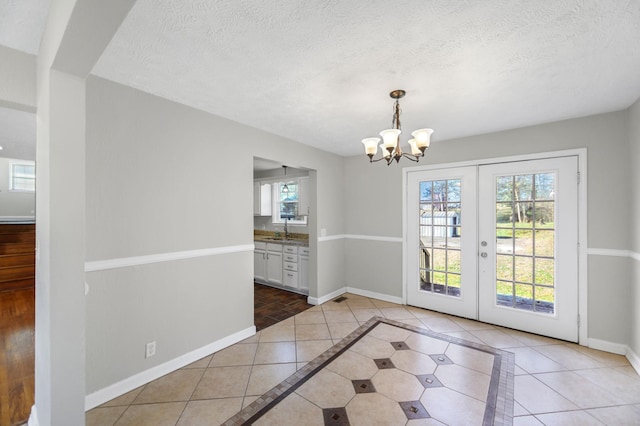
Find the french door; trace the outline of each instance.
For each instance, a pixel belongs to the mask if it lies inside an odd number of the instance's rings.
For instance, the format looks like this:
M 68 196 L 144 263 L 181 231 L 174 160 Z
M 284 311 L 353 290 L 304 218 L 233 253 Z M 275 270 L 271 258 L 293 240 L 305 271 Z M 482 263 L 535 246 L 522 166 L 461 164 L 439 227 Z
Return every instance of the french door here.
M 477 320 L 477 275 L 476 252 L 477 241 L 476 218 L 477 214 L 476 167 L 472 166 L 410 173 L 408 182 L 409 242 L 408 246 L 409 258 L 408 304 Z
M 578 339 L 578 285 L 577 156 L 513 162 L 413 172 L 408 174 L 407 218 L 408 222 L 407 303 L 413 305 L 530 332 L 573 341 Z

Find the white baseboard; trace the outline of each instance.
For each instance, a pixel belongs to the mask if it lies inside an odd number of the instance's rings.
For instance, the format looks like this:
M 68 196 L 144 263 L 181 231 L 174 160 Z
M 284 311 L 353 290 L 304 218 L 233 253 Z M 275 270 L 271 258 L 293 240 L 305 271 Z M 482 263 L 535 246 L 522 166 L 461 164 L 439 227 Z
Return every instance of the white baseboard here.
M 31 408 L 31 412 L 28 421 L 28 426 L 39 426 L 39 424 L 36 407 L 34 404 Z
M 402 305 L 403 303 L 402 298 L 379 293 L 373 292 L 352 287 L 344 287 L 326 295 L 316 298 L 312 297 L 308 297 L 308 303 L 314 305 L 321 304 L 331 300 L 336 297 L 348 292 L 349 293 L 371 298 L 398 304 Z
M 228 336 L 188 353 L 139 373 L 90 394 L 85 397 L 85 410 L 89 410 L 169 373 L 183 367 L 211 354 L 254 335 L 256 332 L 256 327 L 252 326 L 248 328 Z M 30 421 L 29 426 L 32 426 Z
M 307 300 L 309 304 L 316 305 L 318 305 L 326 302 L 329 301 L 334 298 L 337 297 L 346 292 L 346 288 L 344 287 L 327 294 L 318 298 L 312 297 L 309 296 Z
M 35 223 L 35 216 L 0 216 L 0 222 L 5 222 L 9 223 L 13 222 L 24 223 Z
M 627 350 L 626 357 L 629 361 L 637 373 L 640 374 L 640 356 L 634 352 L 631 348 L 627 347 Z
M 591 348 L 604 351 L 621 355 L 626 355 L 629 349 L 627 345 L 618 343 L 611 342 L 593 338 L 589 338 L 587 344 L 589 348 Z
M 366 290 L 359 289 L 352 287 L 347 287 L 346 290 L 347 292 L 362 296 L 376 299 L 389 302 L 398 304 L 403 305 L 403 301 L 401 297 L 397 297 L 379 293 L 373 292 Z

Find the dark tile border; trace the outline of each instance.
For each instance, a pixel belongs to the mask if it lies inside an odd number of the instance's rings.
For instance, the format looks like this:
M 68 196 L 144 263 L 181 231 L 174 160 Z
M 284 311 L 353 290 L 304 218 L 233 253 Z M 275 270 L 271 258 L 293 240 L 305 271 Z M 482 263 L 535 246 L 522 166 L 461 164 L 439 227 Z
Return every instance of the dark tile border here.
M 222 424 L 228 426 L 250 425 L 321 370 L 365 336 L 378 324 L 383 323 L 405 329 L 420 334 L 494 355 L 494 360 L 484 416 L 483 425 L 513 425 L 514 371 L 515 357 L 513 353 L 462 339 L 438 333 L 381 317 L 373 317 L 338 343 L 314 359 L 288 378 L 260 397 L 241 411 Z

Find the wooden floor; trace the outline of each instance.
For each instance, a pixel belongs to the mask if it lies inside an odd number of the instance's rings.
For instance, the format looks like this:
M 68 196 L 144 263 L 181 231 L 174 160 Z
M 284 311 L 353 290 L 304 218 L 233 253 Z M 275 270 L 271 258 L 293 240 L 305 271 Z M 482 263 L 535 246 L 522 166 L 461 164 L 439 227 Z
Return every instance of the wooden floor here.
M 34 401 L 34 355 L 35 309 L 34 288 L 0 292 L 0 363 L 0 425 L 20 425 L 27 421 Z M 312 307 L 306 301 L 308 297 L 262 285 L 254 284 L 255 309 L 254 314 L 256 328 L 260 330 Z
M 255 283 L 254 286 L 254 323 L 258 332 L 259 331 L 314 306 L 307 303 L 307 296 L 294 293 Z
M 18 425 L 27 421 L 34 401 L 34 346 L 35 324 L 35 302 L 34 288 L 0 292 L 0 349 L 0 403 L 0 425 Z

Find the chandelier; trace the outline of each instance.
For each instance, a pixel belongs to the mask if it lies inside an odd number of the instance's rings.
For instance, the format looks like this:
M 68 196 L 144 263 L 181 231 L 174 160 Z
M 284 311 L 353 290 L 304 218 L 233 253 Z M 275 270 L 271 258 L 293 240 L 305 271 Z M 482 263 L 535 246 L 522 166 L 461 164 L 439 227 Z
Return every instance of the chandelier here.
M 374 159 L 380 139 L 376 137 L 363 139 L 362 142 L 365 147 L 365 153 L 369 158 L 371 163 L 385 160 L 389 166 L 394 159 L 397 163 L 403 157 L 415 162 L 418 162 L 420 158 L 424 156 L 424 151 L 430 147 L 430 139 L 433 129 L 426 128 L 417 130 L 412 133 L 413 138 L 408 141 L 411 149 L 411 154 L 403 152 L 400 146 L 400 137 L 401 131 L 399 99 L 405 96 L 406 92 L 403 90 L 395 90 L 390 93 L 390 97 L 395 99 L 394 106 L 394 112 L 392 122 L 392 128 L 384 130 L 380 134 L 384 142 L 380 145 L 382 157 Z

